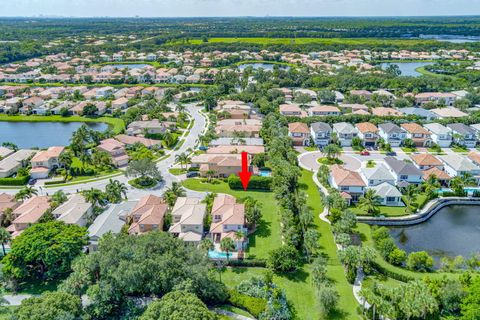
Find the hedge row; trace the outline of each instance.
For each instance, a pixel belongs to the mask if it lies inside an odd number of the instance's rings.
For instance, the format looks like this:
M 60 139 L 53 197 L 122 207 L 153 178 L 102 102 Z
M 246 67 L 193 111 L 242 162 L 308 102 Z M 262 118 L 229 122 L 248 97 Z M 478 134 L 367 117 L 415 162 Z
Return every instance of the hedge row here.
M 9 178 L 0 178 L 0 185 L 5 186 L 21 186 L 27 184 L 30 178 L 30 176 L 21 176 L 23 177 Z
M 248 189 L 251 190 L 258 190 L 271 191 L 272 177 L 252 176 L 248 185 Z M 228 179 L 228 182 L 230 189 L 242 190 L 243 186 L 240 179 L 237 175 L 230 175 Z
M 246 310 L 256 318 L 258 318 L 260 314 L 264 312 L 266 308 L 266 304 L 267 304 L 266 300 L 260 298 L 252 297 L 242 294 L 235 290 L 230 290 L 230 294 L 229 301 L 233 306 Z
M 266 266 L 266 261 L 261 259 L 247 259 L 243 260 L 229 260 L 227 264 L 228 266 L 235 267 L 261 267 L 265 268 Z
M 376 262 L 372 262 L 372 267 L 380 273 L 390 278 L 392 278 L 399 281 L 406 282 L 415 280 L 415 278 L 414 277 L 399 273 L 395 271 L 387 269 Z

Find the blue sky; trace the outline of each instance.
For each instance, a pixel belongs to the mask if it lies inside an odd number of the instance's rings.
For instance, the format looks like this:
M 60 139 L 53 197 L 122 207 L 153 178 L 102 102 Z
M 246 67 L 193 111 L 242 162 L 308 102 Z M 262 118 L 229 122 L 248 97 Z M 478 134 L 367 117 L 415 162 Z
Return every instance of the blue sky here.
M 132 16 L 155 17 L 167 17 L 216 16 L 357 16 L 397 16 L 430 15 L 471 15 L 480 14 L 480 0 L 0 0 L 0 16 L 37 16 L 41 15 L 54 16 L 74 16 L 79 17 L 108 16 L 113 17 L 117 16 L 128 17 Z

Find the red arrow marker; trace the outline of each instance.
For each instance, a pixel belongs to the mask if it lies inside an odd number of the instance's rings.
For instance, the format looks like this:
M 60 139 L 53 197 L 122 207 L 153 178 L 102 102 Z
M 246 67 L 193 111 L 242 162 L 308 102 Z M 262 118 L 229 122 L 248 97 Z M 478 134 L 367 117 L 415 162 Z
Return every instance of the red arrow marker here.
M 248 153 L 246 152 L 242 152 L 242 171 L 238 173 L 244 189 L 246 191 L 247 188 L 249 183 L 250 178 L 252 174 L 252 173 L 248 171 Z

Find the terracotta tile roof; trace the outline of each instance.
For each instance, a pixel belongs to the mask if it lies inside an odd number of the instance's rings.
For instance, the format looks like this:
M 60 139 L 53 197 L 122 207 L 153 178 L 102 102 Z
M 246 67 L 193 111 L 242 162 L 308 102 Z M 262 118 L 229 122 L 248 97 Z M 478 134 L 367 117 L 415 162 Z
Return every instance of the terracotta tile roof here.
M 430 135 L 430 133 L 428 130 L 416 123 L 402 123 L 401 126 L 403 128 L 408 132 L 414 134 L 421 134 Z
M 471 151 L 468 155 L 468 158 L 477 164 L 479 164 L 480 166 L 480 152 Z
M 378 127 L 373 124 L 368 122 L 364 122 L 362 123 L 358 123 L 355 125 L 358 130 L 363 133 L 367 133 L 370 132 L 374 133 L 378 132 Z
M 332 177 L 334 180 L 337 186 L 366 186 L 365 182 L 363 180 L 358 172 L 353 171 L 346 169 L 343 167 L 339 165 L 333 165 L 330 169 Z
M 292 122 L 294 123 L 289 123 L 288 128 L 290 133 L 309 133 L 310 131 L 307 124 L 299 122 Z
M 446 172 L 441 170 L 436 167 L 432 167 L 432 168 L 423 171 L 423 179 L 426 180 L 432 176 L 435 176 L 437 179 L 442 180 L 450 180 L 451 178 Z
M 432 155 L 427 153 L 422 153 L 424 154 L 414 154 L 410 156 L 413 161 L 417 164 L 421 166 L 441 166 L 443 165 L 441 161 L 439 159 Z
M 65 148 L 66 147 L 60 146 L 54 146 L 47 149 L 48 150 L 38 152 L 31 160 L 33 162 L 40 162 L 47 161 L 52 158 L 58 158 Z

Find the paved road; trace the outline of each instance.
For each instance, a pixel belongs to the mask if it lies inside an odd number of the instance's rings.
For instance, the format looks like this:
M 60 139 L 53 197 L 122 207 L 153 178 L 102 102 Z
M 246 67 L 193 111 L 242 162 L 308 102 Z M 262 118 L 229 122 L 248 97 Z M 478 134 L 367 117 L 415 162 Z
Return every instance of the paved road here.
M 111 178 L 125 183 L 128 187 L 128 193 L 127 195 L 129 200 L 135 200 L 140 198 L 145 195 L 150 194 L 161 195 L 165 189 L 175 181 L 179 181 L 184 176 L 174 176 L 167 170 L 175 164 L 175 159 L 176 155 L 186 152 L 190 149 L 194 149 L 199 137 L 206 129 L 206 118 L 200 112 L 201 109 L 193 104 L 187 104 L 186 109 L 187 113 L 191 116 L 194 121 L 193 127 L 185 131 L 182 137 L 185 141 L 178 150 L 172 150 L 167 152 L 170 156 L 163 160 L 158 162 L 157 166 L 162 174 L 164 181 L 154 189 L 142 190 L 134 188 L 127 183 L 130 179 L 123 175 Z M 75 193 L 92 188 L 104 189 L 110 179 L 106 179 L 97 181 L 69 186 L 53 187 L 52 188 L 38 187 L 40 195 L 51 194 L 58 190 L 62 190 L 67 193 Z M 0 193 L 4 193 L 14 194 L 18 192 L 18 189 L 0 189 Z M 203 193 L 188 191 L 186 195 L 193 196 L 202 196 Z
M 319 169 L 320 165 L 317 160 L 317 159 L 321 158 L 325 156 L 321 151 L 313 151 L 311 152 L 306 152 L 302 154 L 298 157 L 300 163 L 306 168 L 311 171 L 316 171 Z M 358 171 L 361 167 L 363 159 L 355 157 L 355 154 L 342 154 L 339 158 L 344 162 L 344 166 L 349 170 Z

